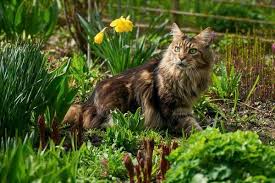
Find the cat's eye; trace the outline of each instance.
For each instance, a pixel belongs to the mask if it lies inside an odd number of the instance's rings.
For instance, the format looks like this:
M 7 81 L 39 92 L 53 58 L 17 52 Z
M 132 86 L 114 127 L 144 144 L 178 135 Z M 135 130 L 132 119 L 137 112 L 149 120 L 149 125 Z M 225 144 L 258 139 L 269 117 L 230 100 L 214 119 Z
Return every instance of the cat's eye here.
M 175 46 L 174 50 L 176 51 L 174 52 L 179 52 L 180 51 L 180 47 L 179 46 Z
M 196 54 L 198 50 L 196 48 L 193 48 L 189 49 L 189 54 Z

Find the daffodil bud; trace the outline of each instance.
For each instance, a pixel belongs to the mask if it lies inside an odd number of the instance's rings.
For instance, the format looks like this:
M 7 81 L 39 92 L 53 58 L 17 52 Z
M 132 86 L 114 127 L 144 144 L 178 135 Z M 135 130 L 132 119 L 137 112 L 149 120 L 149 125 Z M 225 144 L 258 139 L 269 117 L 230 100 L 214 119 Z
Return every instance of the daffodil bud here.
M 94 42 L 97 44 L 102 44 L 104 37 L 104 32 L 106 28 L 106 27 L 98 33 L 94 38 Z

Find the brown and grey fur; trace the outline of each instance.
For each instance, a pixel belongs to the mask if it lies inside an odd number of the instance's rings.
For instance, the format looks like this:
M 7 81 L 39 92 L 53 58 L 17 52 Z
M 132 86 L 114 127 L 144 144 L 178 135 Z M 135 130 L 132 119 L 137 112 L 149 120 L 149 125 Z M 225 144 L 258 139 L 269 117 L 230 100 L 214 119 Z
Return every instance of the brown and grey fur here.
M 140 106 L 144 114 L 145 121 L 145 125 L 150 128 L 168 128 L 174 130 L 185 130 L 188 134 L 192 128 L 201 130 L 201 128 L 192 115 L 192 106 L 194 102 L 208 86 L 210 79 L 210 75 L 213 62 L 213 56 L 210 48 L 213 32 L 209 27 L 196 36 L 190 37 L 181 32 L 177 25 L 173 23 L 172 30 L 173 40 L 164 54 L 161 60 L 153 60 L 141 66 L 129 70 L 121 74 L 102 81 L 98 84 L 90 98 L 82 105 L 73 105 L 70 109 L 65 117 L 65 121 L 79 121 L 80 115 L 83 120 L 83 128 L 102 128 L 108 123 L 110 111 L 117 108 L 124 112 L 130 111 L 134 112 Z M 190 53 L 191 47 L 197 50 L 195 54 Z

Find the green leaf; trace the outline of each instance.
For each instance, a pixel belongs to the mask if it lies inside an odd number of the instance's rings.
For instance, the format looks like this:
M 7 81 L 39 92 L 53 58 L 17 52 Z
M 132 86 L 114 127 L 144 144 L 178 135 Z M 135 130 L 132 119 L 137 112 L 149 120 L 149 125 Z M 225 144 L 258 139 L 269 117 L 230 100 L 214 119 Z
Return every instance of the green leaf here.
M 22 20 L 22 13 L 25 7 L 25 5 L 24 7 L 25 1 L 22 1 L 17 10 L 15 15 L 15 19 L 14 22 L 15 26 L 19 26 L 17 25 L 21 24 Z

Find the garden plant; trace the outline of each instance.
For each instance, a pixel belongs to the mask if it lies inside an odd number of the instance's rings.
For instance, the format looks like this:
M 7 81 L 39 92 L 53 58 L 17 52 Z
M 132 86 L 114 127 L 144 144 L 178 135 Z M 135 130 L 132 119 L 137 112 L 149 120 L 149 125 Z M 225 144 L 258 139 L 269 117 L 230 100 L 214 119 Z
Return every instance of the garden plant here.
M 196 183 L 219 182 L 260 182 L 267 183 L 275 181 L 275 39 L 275 22 L 274 1 L 235 1 L 212 0 L 201 1 L 193 0 L 134 1 L 106 0 L 102 1 L 64 0 L 0 0 L 0 182 L 128 182 L 132 183 L 167 182 L 191 182 Z M 211 82 L 209 88 L 194 103 L 192 114 L 202 127 L 202 131 L 191 130 L 189 136 L 179 129 L 177 133 L 168 129 L 146 129 L 143 105 L 135 110 L 124 112 L 114 108 L 107 117 L 111 124 L 102 128 L 83 129 L 83 116 L 77 107 L 72 111 L 74 120 L 63 120 L 71 106 L 80 106 L 87 100 L 100 81 L 114 77 L 120 77 L 123 72 L 153 60 L 160 60 L 172 39 L 170 26 L 175 21 L 191 39 L 208 26 L 215 31 L 211 48 L 214 54 L 214 64 L 211 73 Z

